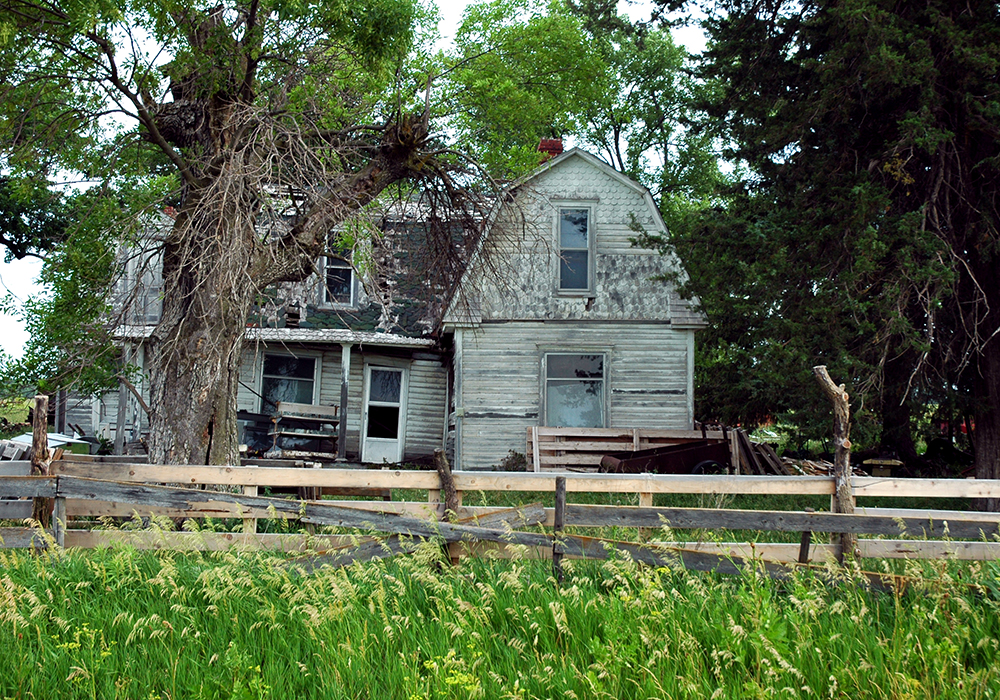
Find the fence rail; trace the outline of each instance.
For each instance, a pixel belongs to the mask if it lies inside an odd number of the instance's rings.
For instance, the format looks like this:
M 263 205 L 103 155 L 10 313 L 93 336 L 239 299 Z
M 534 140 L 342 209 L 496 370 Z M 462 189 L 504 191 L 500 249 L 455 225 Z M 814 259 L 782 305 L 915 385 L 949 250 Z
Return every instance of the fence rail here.
M 537 493 L 555 491 L 558 478 L 569 492 L 638 493 L 640 506 L 608 506 L 568 503 L 562 518 L 565 527 L 588 528 L 608 527 L 770 531 L 813 533 L 850 533 L 880 537 L 859 541 L 861 557 L 1000 559 L 1000 514 L 954 511 L 861 508 L 854 514 L 818 512 L 652 507 L 654 494 L 751 494 L 809 496 L 833 496 L 834 478 L 818 477 L 569 474 L 489 472 L 456 472 L 451 476 L 459 496 L 458 523 L 441 522 L 443 477 L 437 472 L 396 469 L 314 469 L 245 466 L 187 467 L 63 460 L 52 463 L 50 476 L 28 476 L 29 462 L 0 463 L 0 519 L 17 520 L 30 516 L 32 498 L 55 498 L 53 540 L 66 546 L 92 547 L 125 540 L 141 547 L 219 549 L 235 546 L 278 548 L 290 551 L 344 546 L 357 536 L 323 536 L 318 540 L 295 534 L 255 533 L 257 519 L 282 518 L 310 527 L 321 525 L 376 531 L 394 536 L 438 537 L 452 543 L 464 542 L 467 553 L 485 546 L 523 545 L 541 556 L 550 556 L 554 537 L 546 532 L 522 532 L 476 526 L 474 518 L 496 514 L 497 508 L 462 506 L 461 493 L 484 491 Z M 850 484 L 856 497 L 1000 498 L 1000 480 L 904 479 L 853 477 Z M 179 518 L 238 518 L 241 532 L 218 533 L 98 531 L 71 527 L 82 518 L 131 515 Z M 342 489 L 407 489 L 427 491 L 427 502 L 373 501 L 305 501 L 255 496 L 256 489 L 267 486 Z M 803 560 L 801 543 L 691 543 L 683 545 L 689 561 L 706 568 L 707 562 L 751 555 L 779 562 Z M 39 532 L 18 528 L 1 528 L 2 547 L 39 547 L 45 543 Z M 592 538 L 562 534 L 564 556 L 594 556 L 600 545 Z M 806 540 L 807 560 L 820 561 L 836 553 L 834 546 Z M 660 556 L 640 543 L 615 543 L 643 562 Z M 555 510 L 547 507 L 535 521 L 551 527 L 555 524 Z

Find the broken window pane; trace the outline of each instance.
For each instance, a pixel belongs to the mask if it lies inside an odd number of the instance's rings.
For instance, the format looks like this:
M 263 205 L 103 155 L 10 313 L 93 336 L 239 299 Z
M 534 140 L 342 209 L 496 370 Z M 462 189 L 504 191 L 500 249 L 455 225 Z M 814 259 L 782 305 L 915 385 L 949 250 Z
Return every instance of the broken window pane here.
M 325 269 L 325 302 L 330 304 L 353 305 L 353 270 L 349 262 L 344 259 L 330 256 L 326 258 Z
M 297 403 L 313 404 L 315 358 L 307 357 L 296 357 L 284 355 L 264 355 L 261 388 L 262 403 L 261 412 L 270 412 L 275 410 L 277 402 L 282 401 Z
M 399 403 L 401 392 L 402 371 L 371 369 L 370 374 L 370 381 L 369 402 Z
M 604 354 L 577 355 L 569 354 L 547 354 L 546 359 L 546 425 L 560 427 L 604 427 Z

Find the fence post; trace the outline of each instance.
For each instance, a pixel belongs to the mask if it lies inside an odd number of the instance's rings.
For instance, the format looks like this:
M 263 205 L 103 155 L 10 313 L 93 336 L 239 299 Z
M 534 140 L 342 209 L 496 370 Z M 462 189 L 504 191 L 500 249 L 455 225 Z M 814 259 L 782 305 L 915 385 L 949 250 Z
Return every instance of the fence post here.
M 243 532 L 247 535 L 256 534 L 257 530 L 257 518 L 243 518 Z M 245 496 L 257 497 L 259 488 L 255 483 L 254 485 L 243 485 L 242 489 Z M 245 465 L 249 468 L 257 468 L 259 465 Z
M 563 535 L 565 520 L 566 498 L 566 477 L 558 476 L 555 481 L 555 504 L 553 550 L 552 555 L 554 576 L 560 584 L 563 580 L 563 572 L 562 567 L 563 549 L 560 539 Z
M 441 488 L 437 495 L 439 500 L 442 490 L 444 494 L 444 510 L 440 517 L 443 522 L 457 522 L 459 518 L 458 512 L 461 505 L 461 494 L 457 491 L 449 462 L 444 450 L 439 448 L 434 450 L 435 465 L 439 476 Z M 451 562 L 454 566 L 459 563 L 461 547 L 459 543 L 449 543 L 447 549 Z
M 65 548 L 65 534 L 67 517 L 66 512 L 66 499 L 63 497 L 55 497 L 52 517 L 52 525 L 54 538 L 58 547 Z
M 654 504 L 653 497 L 653 493 L 649 492 L 639 492 L 639 507 L 644 508 L 652 508 Z M 652 533 L 652 528 L 639 528 L 638 533 L 641 538 L 648 538 Z
M 44 395 L 35 395 L 34 402 L 31 466 L 30 472 L 31 476 L 48 476 L 51 460 L 51 454 L 48 448 L 47 431 L 48 396 Z M 52 499 L 42 498 L 35 498 L 33 502 L 32 517 L 42 526 L 51 520 L 54 505 Z
M 835 446 L 834 469 L 835 493 L 835 510 L 839 513 L 853 514 L 855 510 L 855 501 L 851 481 L 850 450 L 849 397 L 844 385 L 835 385 L 828 373 L 826 366 L 814 366 L 813 372 L 824 391 L 833 404 L 834 414 L 834 442 Z M 858 552 L 857 536 L 851 533 L 840 533 L 837 560 L 842 563 L 845 557 L 855 557 Z

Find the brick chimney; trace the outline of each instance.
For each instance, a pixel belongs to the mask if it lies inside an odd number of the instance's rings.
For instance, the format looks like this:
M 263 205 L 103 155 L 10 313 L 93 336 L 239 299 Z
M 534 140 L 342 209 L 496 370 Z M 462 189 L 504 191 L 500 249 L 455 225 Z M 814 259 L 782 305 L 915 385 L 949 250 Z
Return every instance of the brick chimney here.
M 563 153 L 563 142 L 561 138 L 554 139 L 541 139 L 538 146 L 538 151 L 545 155 L 541 161 L 544 162 Z

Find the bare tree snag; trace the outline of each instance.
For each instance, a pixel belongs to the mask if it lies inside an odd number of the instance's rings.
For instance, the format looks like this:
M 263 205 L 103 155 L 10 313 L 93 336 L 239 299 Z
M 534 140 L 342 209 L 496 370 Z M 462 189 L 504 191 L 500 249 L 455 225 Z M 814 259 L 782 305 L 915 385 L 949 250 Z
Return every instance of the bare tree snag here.
M 33 427 L 31 465 L 30 473 L 34 476 L 48 476 L 51 459 L 51 454 L 48 448 L 47 437 L 48 396 L 44 395 L 36 395 L 33 417 Z M 35 498 L 33 502 L 32 518 L 44 526 L 50 520 L 53 510 L 53 500 L 48 498 Z
M 443 449 L 436 449 L 434 453 L 436 466 L 441 482 L 441 489 L 444 493 L 444 513 L 441 519 L 448 522 L 457 522 L 458 512 L 461 504 L 452 474 L 450 464 Z
M 834 414 L 834 425 L 833 429 L 835 449 L 834 466 L 835 494 L 834 504 L 836 512 L 852 514 L 855 510 L 855 502 L 851 482 L 850 452 L 851 446 L 849 438 L 850 427 L 849 398 L 844 385 L 835 385 L 828 373 L 826 366 L 815 366 L 812 372 L 833 404 Z M 837 558 L 842 564 L 845 557 L 855 557 L 858 553 L 857 536 L 851 533 L 841 533 Z

